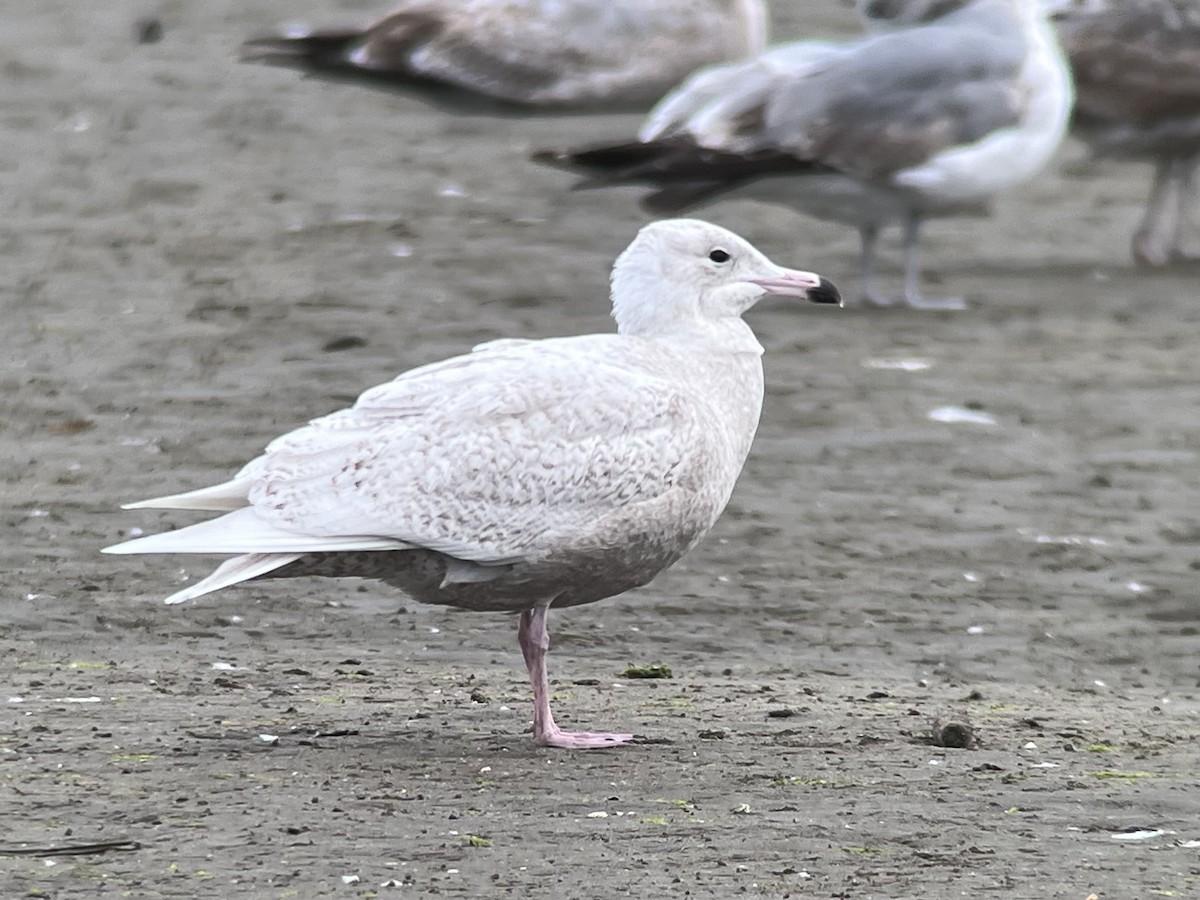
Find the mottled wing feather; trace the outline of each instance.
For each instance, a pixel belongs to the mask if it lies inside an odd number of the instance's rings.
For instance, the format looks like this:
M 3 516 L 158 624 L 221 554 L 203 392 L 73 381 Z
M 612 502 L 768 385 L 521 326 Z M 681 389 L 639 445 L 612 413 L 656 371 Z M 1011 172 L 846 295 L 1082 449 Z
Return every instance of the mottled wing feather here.
M 669 383 L 605 355 L 618 347 L 601 337 L 499 347 L 419 369 L 365 393 L 354 407 L 317 420 L 276 441 L 245 470 L 256 477 L 249 497 L 258 515 L 274 526 L 310 535 L 369 535 L 394 538 L 475 562 L 504 563 L 538 553 L 546 536 L 583 528 L 616 509 L 660 496 L 670 489 L 704 439 L 696 412 Z
M 440 26 L 423 45 L 412 49 L 407 64 L 415 73 L 514 102 L 566 102 L 589 98 L 655 99 L 684 73 L 712 61 L 743 54 L 752 48 L 739 45 L 739 24 L 732 21 L 726 4 L 680 0 L 648 4 L 643 0 L 610 0 L 593 3 L 563 3 L 559 0 L 472 0 L 454 5 L 426 0 L 407 0 L 392 16 L 440 16 Z M 370 55 L 386 56 L 383 33 L 369 41 Z
M 1195 4 L 1189 16 L 1160 4 L 1147 4 L 1065 16 L 1058 22 L 1058 35 L 1070 60 L 1075 80 L 1078 111 L 1103 120 L 1149 123 L 1163 118 L 1179 116 L 1200 116 L 1200 4 Z

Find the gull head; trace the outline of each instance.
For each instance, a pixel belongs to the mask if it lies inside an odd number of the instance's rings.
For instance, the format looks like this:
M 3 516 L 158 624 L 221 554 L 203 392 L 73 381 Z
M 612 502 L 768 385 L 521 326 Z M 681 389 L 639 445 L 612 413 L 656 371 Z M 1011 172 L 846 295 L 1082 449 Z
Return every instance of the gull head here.
M 858 16 L 868 31 L 881 31 L 909 27 L 932 22 L 967 5 L 970 0 L 857 0 L 855 5 Z
M 841 296 L 832 283 L 817 274 L 778 266 L 742 238 L 719 226 L 695 219 L 674 219 L 655 222 L 643 227 L 629 247 L 618 258 L 612 271 L 612 313 L 622 334 L 653 336 L 693 329 L 726 319 L 737 319 L 763 297 L 792 297 L 819 303 L 841 304 Z

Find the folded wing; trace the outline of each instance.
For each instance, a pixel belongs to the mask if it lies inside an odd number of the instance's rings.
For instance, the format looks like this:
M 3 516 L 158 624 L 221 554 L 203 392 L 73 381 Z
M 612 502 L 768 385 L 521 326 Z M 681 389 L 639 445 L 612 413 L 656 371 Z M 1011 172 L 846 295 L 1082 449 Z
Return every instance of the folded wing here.
M 364 393 L 353 407 L 318 419 L 273 441 L 265 452 L 224 485 L 135 505 L 215 509 L 243 506 L 215 520 L 119 545 L 112 552 L 296 553 L 424 547 L 482 565 L 503 565 L 535 555 L 558 536 L 589 527 L 609 513 L 660 496 L 672 488 L 705 437 L 696 411 L 666 381 L 606 356 L 616 345 L 606 335 L 536 343 L 498 342 L 469 355 L 417 369 Z

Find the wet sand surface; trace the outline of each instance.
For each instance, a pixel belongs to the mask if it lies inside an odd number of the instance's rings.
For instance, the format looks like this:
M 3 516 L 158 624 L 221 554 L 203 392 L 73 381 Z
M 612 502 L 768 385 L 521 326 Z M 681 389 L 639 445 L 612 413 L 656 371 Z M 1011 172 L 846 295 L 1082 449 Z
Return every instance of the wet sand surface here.
M 1144 166 L 1085 163 L 1072 143 L 1045 176 L 1000 200 L 993 218 L 935 223 L 928 228 L 929 295 L 965 295 L 969 311 L 938 313 L 761 305 L 749 318 L 766 346 L 768 395 L 757 443 L 725 517 L 688 559 L 639 592 L 551 616 L 555 705 L 563 725 L 637 731 L 647 742 L 611 752 L 541 751 L 528 741 L 529 696 L 511 617 L 420 606 L 374 582 L 300 580 L 256 583 L 171 609 L 158 601 L 216 559 L 98 555 L 134 528 L 152 531 L 196 520 L 188 512 L 119 511 L 118 503 L 221 481 L 278 433 L 346 404 L 364 388 L 487 339 L 607 330 L 607 270 L 642 222 L 634 189 L 572 195 L 567 175 L 527 163 L 531 149 L 630 134 L 637 115 L 524 118 L 449 114 L 399 94 L 234 62 L 237 42 L 287 21 L 364 20 L 378 10 L 368 2 L 84 4 L 54 0 L 9 15 L 0 42 L 5 83 L 3 183 L 0 475 L 4 480 L 0 892 L 4 897 L 702 897 L 1143 898 L 1200 894 L 1200 653 L 1200 372 L 1197 274 L 1134 271 L 1126 248 L 1149 178 Z M 763 206 L 728 202 L 705 211 L 783 264 L 818 270 L 853 292 L 857 238 L 852 231 Z M 848 10 L 823 1 L 777 15 L 776 38 L 853 31 Z M 973 750 L 933 745 L 944 723 L 967 723 L 979 741 Z M 161 42 L 137 44 L 134 21 L 151 12 L 163 22 Z M 626 679 L 629 664 L 667 663 L 672 680 Z M 988 416 L 994 424 L 932 420 L 943 406 Z M 111 840 L 79 856 L 45 850 Z

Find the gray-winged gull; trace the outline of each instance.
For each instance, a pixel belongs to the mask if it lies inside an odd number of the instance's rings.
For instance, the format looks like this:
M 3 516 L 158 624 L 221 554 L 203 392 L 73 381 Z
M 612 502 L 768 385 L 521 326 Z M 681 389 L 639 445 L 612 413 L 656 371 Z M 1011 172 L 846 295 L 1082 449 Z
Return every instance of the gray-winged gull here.
M 535 158 L 589 174 L 581 187 L 628 183 L 649 184 L 656 189 L 642 203 L 656 213 L 685 211 L 723 197 L 745 197 L 785 204 L 812 215 L 857 226 L 862 240 L 861 270 L 865 299 L 880 304 L 891 302 L 874 288 L 874 255 L 879 229 L 898 221 L 904 228 L 904 300 L 913 307 L 958 308 L 961 300 L 929 301 L 920 295 L 919 230 L 926 217 L 979 212 L 986 200 L 1042 170 L 1064 135 L 1072 98 L 1067 70 L 1053 33 L 1035 0 L 874 0 L 859 9 L 879 32 L 849 43 L 804 42 L 772 48 L 753 60 L 699 72 L 658 104 L 634 141 L 538 154 Z
M 363 28 L 323 30 L 251 40 L 243 46 L 243 58 L 300 67 L 315 72 L 343 73 L 427 90 L 425 95 L 454 102 L 479 97 L 510 104 L 572 107 L 649 106 L 688 73 L 700 66 L 744 58 L 760 51 L 766 43 L 767 19 L 762 0 L 404 0 L 384 17 Z
M 1200 260 L 1195 248 L 1183 248 L 1184 232 L 1195 197 L 1197 171 L 1200 166 L 1200 3 L 1195 0 L 1122 0 L 1118 3 L 1090 1 L 1061 8 L 1056 17 L 1059 36 L 1070 60 L 1076 87 L 1074 132 L 1088 143 L 1096 155 L 1151 160 L 1156 168 L 1145 212 L 1131 239 L 1134 259 L 1148 266 Z
M 220 518 L 105 548 L 105 552 L 237 554 L 206 578 L 166 598 L 174 604 L 253 578 L 316 575 L 373 577 L 400 588 L 419 601 L 474 610 L 520 611 L 519 640 L 534 692 L 533 738 L 538 745 L 577 748 L 603 747 L 628 741 L 632 735 L 561 731 L 551 715 L 546 667 L 548 609 L 594 602 L 645 584 L 684 555 L 711 527 L 726 505 L 756 432 L 763 396 L 762 348 L 741 315 L 765 296 L 798 297 L 821 303 L 840 303 L 836 288 L 816 274 L 778 267 L 744 240 L 720 227 L 696 220 L 668 220 L 646 225 L 617 260 L 612 271 L 612 305 L 618 333 L 534 340 L 501 340 L 477 346 L 472 353 L 415 369 L 364 393 L 352 407 L 317 419 L 275 440 L 227 483 L 126 506 L 225 512 Z

